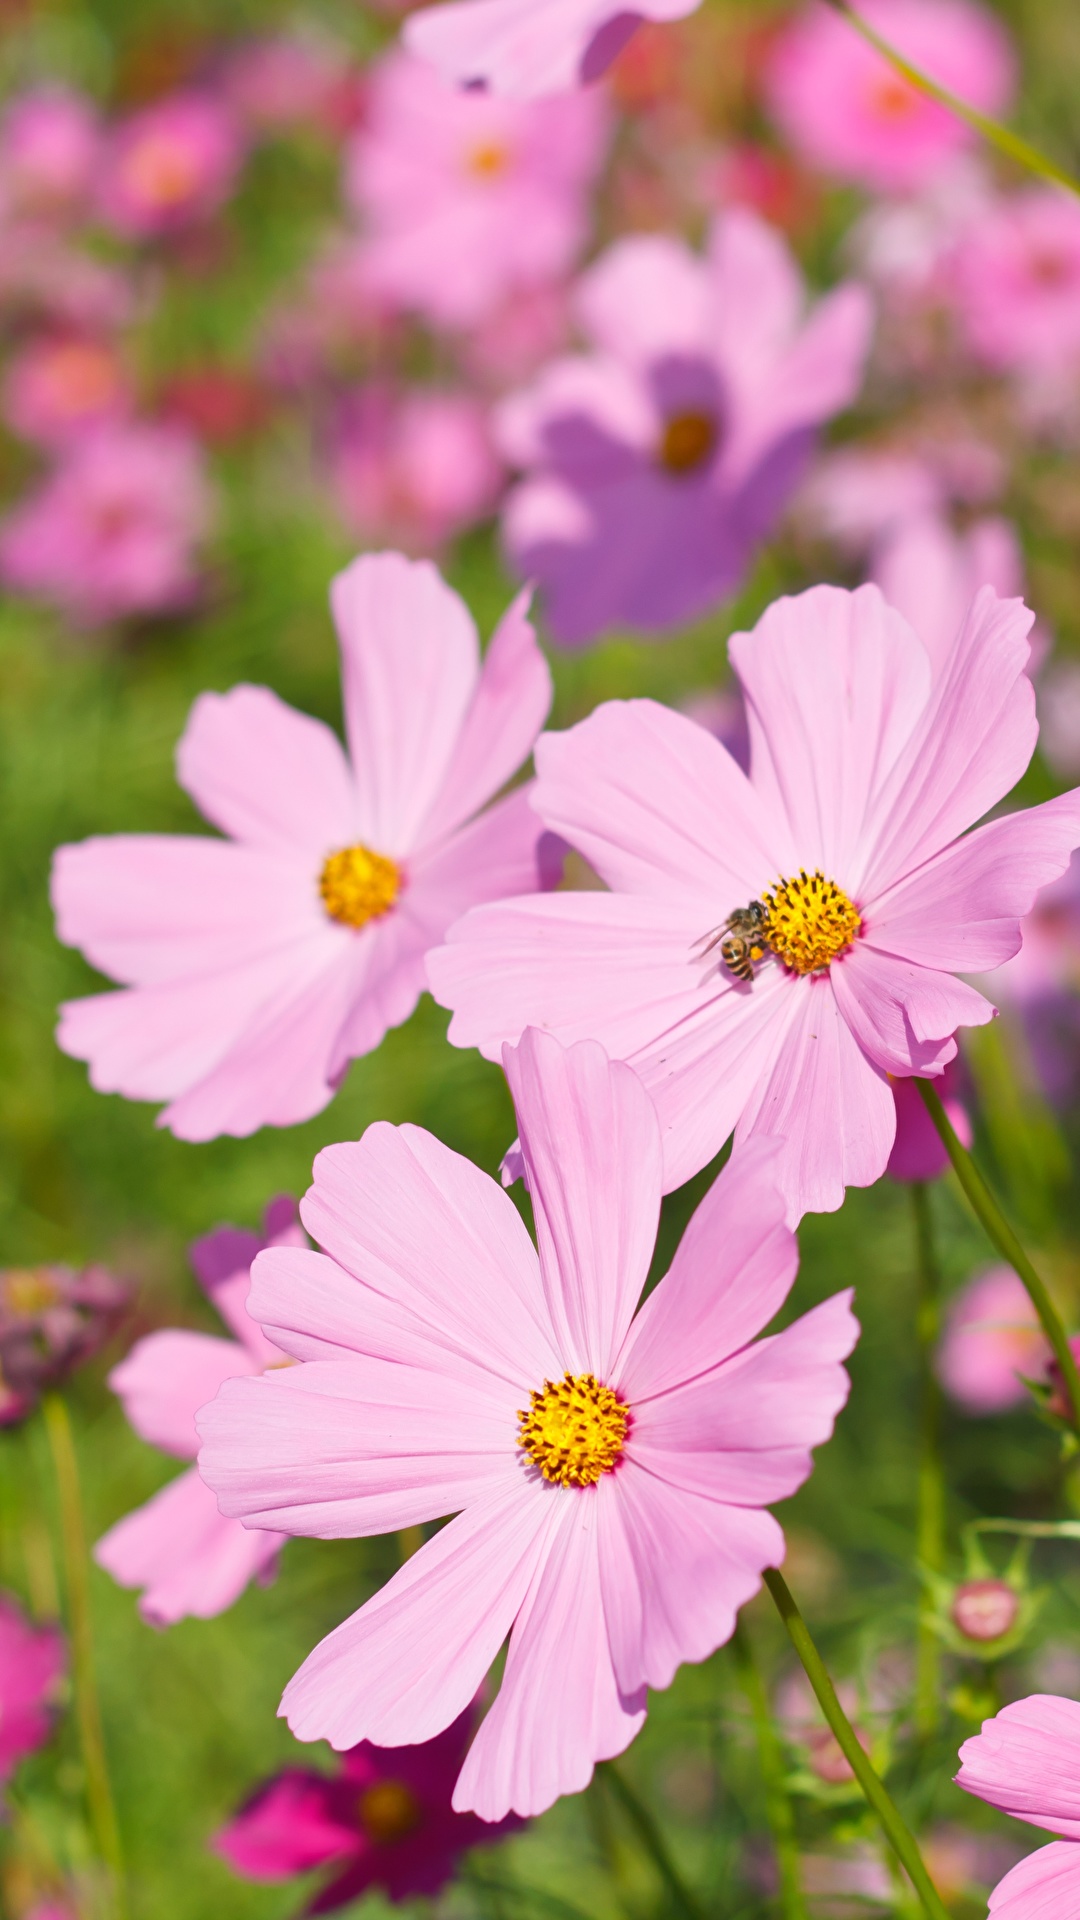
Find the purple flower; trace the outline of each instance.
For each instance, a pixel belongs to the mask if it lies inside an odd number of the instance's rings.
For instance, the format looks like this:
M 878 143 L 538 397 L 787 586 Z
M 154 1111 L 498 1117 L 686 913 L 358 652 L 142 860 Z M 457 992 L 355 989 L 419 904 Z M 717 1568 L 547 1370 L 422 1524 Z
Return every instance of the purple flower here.
M 57 1385 L 103 1346 L 122 1317 L 129 1298 L 129 1288 L 101 1266 L 93 1265 L 78 1271 L 61 1265 L 0 1269 L 0 1425 L 16 1423 L 32 1410 L 42 1390 Z

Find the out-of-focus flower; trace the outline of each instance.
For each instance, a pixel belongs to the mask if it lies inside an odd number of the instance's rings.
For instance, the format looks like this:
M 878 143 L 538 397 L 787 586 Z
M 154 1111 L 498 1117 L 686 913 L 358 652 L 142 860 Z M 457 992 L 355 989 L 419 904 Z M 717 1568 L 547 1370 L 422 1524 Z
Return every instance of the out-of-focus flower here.
M 131 1290 L 102 1266 L 92 1265 L 80 1270 L 58 1265 L 0 1269 L 0 1424 L 12 1424 L 30 1412 L 42 1390 L 57 1385 L 100 1350 L 117 1327 L 128 1304 Z
M 702 1169 L 734 1132 L 736 1151 L 761 1132 L 786 1141 L 780 1170 L 792 1217 L 838 1208 L 848 1186 L 871 1184 L 885 1169 L 896 1133 L 890 1075 L 938 1077 L 957 1052 L 956 1029 L 992 1019 L 993 1006 L 960 976 L 997 966 L 1020 946 L 1020 920 L 1080 842 L 1080 791 L 972 828 L 1012 789 L 1031 759 L 1037 731 L 1027 660 L 1028 609 L 981 590 L 935 678 L 920 640 L 873 585 L 853 592 L 822 586 L 770 606 L 753 632 L 733 635 L 728 649 L 750 712 L 751 773 L 745 776 L 717 740 L 684 716 L 647 700 L 607 702 L 569 731 L 545 735 L 537 745 L 534 808 L 610 889 L 505 901 L 471 911 L 426 962 L 434 996 L 455 1011 L 448 1037 L 494 1057 L 530 1023 L 568 1041 L 590 1032 L 636 1068 L 660 1111 L 669 1191 Z M 720 947 L 737 914 L 744 944 L 727 960 Z
M 341 516 L 352 532 L 368 542 L 384 542 L 415 551 L 437 549 L 455 534 L 493 512 L 503 472 L 492 447 L 485 409 L 472 394 L 419 387 L 398 394 L 387 386 L 371 384 L 343 398 L 334 426 L 329 461 L 334 494 Z
M 702 1659 L 732 1634 L 736 1613 L 783 1551 L 783 1536 L 765 1504 L 796 1490 L 847 1397 L 845 1360 L 858 1336 L 847 1293 L 837 1294 L 769 1340 L 754 1339 L 790 1292 L 798 1257 L 775 1182 L 776 1142 L 760 1142 L 722 1173 L 692 1219 L 669 1272 L 634 1316 L 654 1248 L 661 1195 L 661 1141 L 655 1110 L 636 1077 L 589 1040 L 569 1049 L 533 1029 L 504 1054 L 537 1227 L 538 1254 L 512 1202 L 490 1178 L 418 1127 L 370 1126 L 361 1141 L 323 1150 L 301 1216 L 325 1254 L 271 1251 L 256 1262 L 250 1310 L 300 1364 L 256 1381 L 231 1381 L 199 1416 L 200 1468 L 228 1514 L 306 1534 L 360 1536 L 456 1514 L 372 1600 L 317 1647 L 288 1686 L 281 1706 L 298 1738 L 401 1745 L 428 1740 L 467 1706 L 509 1632 L 510 1645 L 501 1688 L 470 1749 L 452 1805 L 490 1819 L 537 1813 L 589 1782 L 595 1760 L 622 1752 L 645 1721 L 647 1687 L 667 1688 L 682 1661 Z
M 804 317 L 804 288 L 784 241 L 753 214 L 738 208 L 716 220 L 705 260 L 671 237 L 636 237 L 617 242 L 583 278 L 576 297 L 580 324 L 595 351 L 555 361 L 529 390 L 506 399 L 499 413 L 499 436 L 507 459 L 528 472 L 507 503 L 503 528 L 509 552 L 523 574 L 541 582 L 552 633 L 562 644 L 583 645 L 617 622 L 654 632 L 704 612 L 738 587 L 755 545 L 772 527 L 806 465 L 818 428 L 855 397 L 868 344 L 870 313 L 865 290 L 851 284 L 834 291 Z
M 954 502 L 969 508 L 983 506 L 1000 494 L 1006 480 L 1005 464 L 998 450 L 985 441 L 957 431 L 951 426 L 933 438 L 921 437 L 897 444 L 844 446 L 820 457 L 799 496 L 798 511 L 809 529 L 835 543 L 845 555 L 860 559 L 877 551 L 881 544 L 908 524 L 945 515 Z
M 0 403 L 5 424 L 17 435 L 44 448 L 60 449 L 92 429 L 121 418 L 131 409 L 131 385 L 120 353 L 110 341 L 91 335 L 59 334 L 30 340 L 10 358 L 4 372 Z
M 965 1582 L 956 1588 L 950 1610 L 951 1619 L 958 1632 L 967 1639 L 979 1643 L 1000 1640 L 1013 1629 L 1021 1608 L 1022 1596 L 1011 1584 L 1001 1579 L 985 1578 Z
M 706 164 L 699 177 L 699 189 L 706 202 L 749 207 L 775 227 L 794 235 L 814 225 L 819 209 L 820 194 L 804 170 L 786 157 L 762 146 L 746 142 L 728 148 L 716 160 Z
M 1021 921 L 1022 947 L 994 979 L 1003 1005 L 1013 1008 L 1021 1021 L 1030 1058 L 1046 1096 L 1056 1105 L 1067 1106 L 1074 1096 L 1080 1074 L 1080 861 L 1074 857 L 1068 870 L 1042 894 L 1030 913 Z
M 1054 187 L 1036 187 L 999 199 L 968 227 L 953 256 L 948 277 L 965 342 L 976 359 L 993 370 L 1011 372 L 1058 371 L 1080 367 L 1080 207 L 1071 193 Z
M 58 1037 L 64 1050 L 91 1062 L 93 1085 L 134 1098 L 169 1101 L 159 1121 L 187 1140 L 298 1123 L 329 1103 L 351 1059 L 368 1052 L 410 1015 L 424 985 L 424 955 L 469 904 L 542 884 L 544 830 L 523 786 L 487 807 L 529 753 L 551 699 L 550 676 L 518 597 L 502 619 L 481 667 L 476 629 L 464 604 L 430 565 L 390 553 L 361 557 L 335 579 L 330 593 L 341 644 L 349 759 L 331 729 L 283 704 L 266 688 L 247 686 L 198 698 L 178 750 L 179 780 L 228 839 L 138 834 L 96 839 L 57 852 L 52 890 L 60 935 L 127 988 L 65 1005 Z
M 599 94 L 579 94 L 537 104 L 520 104 L 446 86 L 426 64 L 394 53 L 372 70 L 367 116 L 346 154 L 346 190 L 367 225 L 365 272 L 374 291 L 443 325 L 466 328 L 481 320 L 514 293 L 557 279 L 571 266 L 588 237 L 587 194 L 604 156 L 610 116 Z
M 11 1595 L 0 1592 L 0 1783 L 9 1779 L 19 1761 L 42 1745 L 49 1736 L 53 1720 L 52 1703 L 67 1663 L 63 1636 L 56 1626 L 32 1627 Z
M 237 114 L 256 133 L 275 133 L 301 126 L 334 138 L 344 135 L 355 118 L 358 106 L 357 79 L 343 50 L 323 39 L 310 35 L 284 33 L 243 42 L 230 57 L 221 78 L 225 94 Z
M 1028 1855 L 1000 1881 L 990 1897 L 990 1912 L 996 1920 L 1074 1920 L 1080 1904 L 1080 1703 L 1063 1697 L 1037 1694 L 1006 1706 L 961 1747 L 956 1785 L 1018 1819 L 1065 1837 Z
M 101 133 L 96 111 L 89 99 L 66 88 L 51 84 L 22 94 L 9 101 L 0 128 L 0 206 L 7 215 L 13 212 L 44 216 L 70 213 L 82 207 L 89 196 L 100 151 Z
M 998 515 L 975 520 L 958 533 L 941 514 L 927 513 L 900 524 L 875 547 L 870 574 L 882 590 L 888 602 L 906 617 L 926 647 L 935 673 L 943 667 L 967 610 L 979 589 L 989 586 L 1002 598 L 1018 597 L 1024 590 L 1024 567 L 1019 541 L 1013 525 Z
M 824 4 L 812 4 L 778 35 L 764 74 L 765 101 L 776 123 L 798 153 L 821 171 L 882 192 L 907 192 L 926 185 L 949 157 L 974 140 L 970 129 L 953 114 L 915 89 L 844 19 Z M 862 0 L 861 16 L 917 66 L 983 113 L 998 114 L 1007 106 L 1013 90 L 1014 62 L 1005 30 L 995 15 L 970 0 Z
M 950 1397 L 968 1413 L 979 1415 L 999 1413 L 1025 1402 L 1029 1397 L 1024 1379 L 1042 1376 L 1050 1353 L 1026 1289 L 1011 1268 L 998 1265 L 971 1279 L 950 1304 L 936 1362 L 937 1377 Z
M 121 269 L 76 250 L 67 238 L 35 222 L 21 221 L 0 228 L 0 311 L 21 323 L 32 322 L 75 331 L 104 331 L 122 324 L 130 318 L 136 304 L 132 283 Z
M 801 1854 L 799 1865 L 803 1893 L 813 1904 L 813 1914 L 821 1920 L 847 1920 L 866 1903 L 890 1907 L 895 1902 L 895 1883 L 881 1854 L 867 1843 L 849 1843 L 842 1853 L 830 1854 L 825 1853 Z M 846 1778 L 853 1778 L 849 1769 Z
M 462 336 L 458 345 L 460 360 L 473 382 L 487 390 L 508 388 L 531 378 L 546 361 L 566 347 L 570 332 L 570 296 L 567 286 L 554 282 L 518 291 Z
M 212 446 L 230 446 L 250 438 L 266 424 L 271 410 L 271 398 L 262 382 L 249 373 L 225 367 L 207 367 L 200 370 L 173 375 L 160 396 L 160 410 L 163 417 L 189 429 L 201 440 Z
M 922 1182 L 938 1178 L 948 1169 L 948 1157 L 913 1078 L 893 1079 L 892 1088 L 896 1111 L 896 1135 L 885 1171 L 894 1179 L 903 1182 Z M 946 1067 L 937 1088 L 948 1118 L 963 1145 L 970 1147 L 972 1140 L 971 1124 L 965 1107 L 958 1097 L 958 1076 L 955 1063 L 951 1061 Z
M 231 194 L 243 157 L 243 139 L 236 120 L 222 100 L 208 93 L 179 93 L 141 109 L 113 130 L 103 157 L 98 190 L 98 208 L 105 221 L 126 238 L 149 239 L 173 233 L 212 215 Z
M 1041 749 L 1059 777 L 1068 778 L 1080 774 L 1080 661 L 1066 659 L 1053 661 L 1041 677 L 1038 692 Z
M 268 1207 L 262 1236 L 224 1226 L 192 1245 L 191 1262 L 197 1276 L 234 1338 L 227 1339 L 191 1330 L 165 1329 L 141 1338 L 108 1378 L 133 1428 L 144 1440 L 179 1458 L 195 1461 L 199 1444 L 193 1416 L 227 1378 L 289 1363 L 246 1312 L 252 1260 L 265 1247 L 306 1245 L 294 1201 L 282 1197 Z M 245 1528 L 222 1516 L 194 1465 L 114 1526 L 98 1541 L 93 1557 L 121 1586 L 143 1588 L 138 1610 L 149 1623 L 162 1628 L 188 1616 L 211 1618 L 232 1605 L 253 1578 L 271 1578 L 284 1539 L 279 1533 Z
M 450 1880 L 463 1853 L 474 1846 L 495 1842 L 520 1826 L 514 1817 L 494 1824 L 452 1809 L 451 1796 L 477 1722 L 469 1707 L 448 1728 L 422 1744 L 386 1749 L 364 1742 L 345 1752 L 332 1775 L 293 1767 L 280 1772 L 259 1789 L 214 1840 L 215 1848 L 244 1879 L 278 1882 L 323 1866 L 335 1869 L 303 1911 L 312 1915 L 337 1911 L 377 1886 L 393 1904 L 417 1896 L 434 1897 Z
M 1016 1861 L 1020 1849 L 1006 1836 L 974 1831 L 947 1822 L 930 1829 L 919 1842 L 924 1860 L 938 1893 L 949 1908 L 959 1901 L 985 1901 L 987 1889 Z M 894 1887 L 890 1894 L 890 1902 L 896 1897 Z
M 411 52 L 432 63 L 448 83 L 524 99 L 563 92 L 599 78 L 619 55 L 641 20 L 677 20 L 695 11 L 701 0 L 640 0 L 631 13 L 617 0 L 455 0 L 451 3 L 425 8 L 406 21 L 403 39 Z

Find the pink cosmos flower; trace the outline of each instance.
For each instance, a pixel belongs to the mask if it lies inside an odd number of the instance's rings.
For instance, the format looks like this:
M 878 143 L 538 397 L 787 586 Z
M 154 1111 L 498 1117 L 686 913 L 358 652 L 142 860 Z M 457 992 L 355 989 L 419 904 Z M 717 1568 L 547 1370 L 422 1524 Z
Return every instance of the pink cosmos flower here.
M 77 250 L 66 236 L 30 219 L 22 219 L 0 227 L 0 313 L 21 323 L 45 323 L 55 328 L 79 331 L 109 329 L 131 318 L 136 304 L 133 284 L 123 270 Z
M 450 3 L 426 8 L 406 21 L 403 38 L 410 52 L 432 62 L 448 83 L 523 98 L 562 93 L 599 78 L 619 55 L 641 20 L 667 21 L 680 19 L 695 11 L 701 0 L 636 0 L 633 12 L 626 11 L 619 0 L 454 0 Z
M 281 1706 L 295 1734 L 348 1749 L 363 1738 L 393 1746 L 428 1740 L 463 1712 L 509 1632 L 505 1678 L 459 1776 L 452 1805 L 490 1820 L 535 1813 L 588 1783 L 596 1759 L 622 1752 L 645 1720 L 647 1686 L 666 1688 L 682 1660 L 701 1660 L 731 1635 L 737 1611 L 784 1552 L 783 1534 L 764 1506 L 801 1485 L 848 1392 L 842 1362 L 857 1337 L 846 1294 L 837 1295 L 773 1338 L 751 1343 L 788 1295 L 798 1258 L 774 1181 L 775 1143 L 761 1143 L 719 1179 L 693 1218 L 668 1276 L 633 1316 L 653 1251 L 661 1192 L 661 1144 L 655 1110 L 636 1077 L 589 1041 L 568 1050 L 535 1029 L 504 1054 L 536 1222 L 539 1260 L 514 1205 L 491 1179 L 418 1127 L 373 1124 L 360 1141 L 320 1153 L 301 1217 L 326 1253 L 269 1252 L 256 1262 L 250 1308 L 298 1366 L 257 1381 L 229 1382 L 200 1416 L 200 1469 L 230 1517 L 323 1537 L 366 1535 L 456 1514 L 371 1601 L 320 1644 L 288 1686 Z
M 236 113 L 258 133 L 273 133 L 304 125 L 317 132 L 344 133 L 342 119 L 353 88 L 353 75 L 344 51 L 332 42 L 312 34 L 286 32 L 242 42 L 228 60 L 223 76 L 226 94 Z
M 989 1911 L 995 1920 L 1075 1920 L 1080 1900 L 1080 1703 L 1060 1696 L 1036 1694 L 1007 1705 L 959 1748 L 961 1765 L 955 1784 L 1015 1817 L 1064 1837 L 1027 1856 L 1001 1880 L 990 1896 Z
M 1080 207 L 1069 192 L 1053 187 L 1037 187 L 996 200 L 982 216 L 970 223 L 950 262 L 949 285 L 967 347 L 980 363 L 997 371 L 1034 372 L 1074 369 L 1080 364 Z
M 333 486 L 341 516 L 352 531 L 369 542 L 383 540 L 412 549 L 438 548 L 451 537 L 492 513 L 503 474 L 493 449 L 484 406 L 469 393 L 419 387 L 397 394 L 384 385 L 370 384 L 347 395 L 335 424 L 330 462 Z
M 197 1276 L 234 1338 L 227 1339 L 188 1329 L 158 1330 L 141 1339 L 108 1378 L 138 1436 L 168 1453 L 194 1462 L 199 1444 L 193 1416 L 224 1379 L 288 1364 L 245 1310 L 252 1260 L 265 1247 L 306 1245 L 293 1201 L 282 1197 L 267 1208 L 263 1237 L 224 1226 L 192 1245 L 191 1260 Z M 93 1557 L 121 1586 L 143 1588 L 138 1610 L 149 1624 L 163 1628 L 185 1617 L 212 1618 L 232 1605 L 252 1579 L 271 1579 L 284 1539 L 279 1533 L 247 1529 L 223 1517 L 194 1465 L 113 1526 L 96 1545 Z
M 936 1362 L 937 1377 L 948 1394 L 964 1411 L 979 1416 L 1003 1412 L 1029 1399 L 1025 1378 L 1039 1378 L 1045 1371 L 1050 1353 L 1026 1289 L 1011 1268 L 998 1265 L 972 1278 L 950 1304 Z
M 366 267 L 372 290 L 442 325 L 468 327 L 486 316 L 513 292 L 550 282 L 572 265 L 588 237 L 586 194 L 604 158 L 609 118 L 601 96 L 572 95 L 533 106 L 502 101 L 481 93 L 452 91 L 425 64 L 394 53 L 373 68 L 367 118 L 346 153 L 346 191 L 367 224 Z
M 505 400 L 497 420 L 504 453 L 528 475 L 507 501 L 503 531 L 514 565 L 543 586 L 551 632 L 563 644 L 584 644 L 619 621 L 651 632 L 703 613 L 737 588 L 755 544 L 771 529 L 806 464 L 818 427 L 855 397 L 868 345 L 870 313 L 866 292 L 850 284 L 837 289 L 804 318 L 804 289 L 795 263 L 783 240 L 752 213 L 737 208 L 715 221 L 704 260 L 669 236 L 634 237 L 617 242 L 581 280 L 577 300 L 579 322 L 594 351 L 555 361 L 530 389 Z
M 434 996 L 455 1011 L 448 1037 L 494 1057 L 529 1024 L 543 1025 L 567 1042 L 588 1033 L 635 1067 L 658 1104 L 669 1190 L 705 1166 L 734 1131 L 737 1149 L 762 1132 L 785 1140 L 779 1172 L 792 1217 L 839 1208 L 847 1186 L 871 1184 L 885 1170 L 897 1126 L 889 1075 L 938 1077 L 956 1053 L 955 1029 L 991 1019 L 993 1006 L 956 975 L 996 966 L 1019 947 L 1019 920 L 1080 842 L 1080 792 L 967 831 L 1008 793 L 1029 763 L 1037 732 L 1032 689 L 1024 673 L 1031 616 L 1021 603 L 981 590 L 936 677 L 918 637 L 871 584 L 851 593 L 825 585 L 773 604 L 753 632 L 733 635 L 729 654 L 748 702 L 751 742 L 749 779 L 708 731 L 649 700 L 607 702 L 576 727 L 538 742 L 534 804 L 543 821 L 583 856 L 610 890 L 505 901 L 468 914 L 427 962 Z M 747 915 L 761 907 L 757 930 L 727 963 L 719 947 L 731 914 Z
M 0 392 L 0 410 L 6 425 L 19 437 L 47 449 L 61 449 L 88 431 L 120 418 L 131 409 L 131 386 L 118 351 L 111 343 L 93 336 L 44 335 L 30 341 L 8 359 Z
M 927 185 L 956 150 L 972 143 L 973 134 L 963 121 L 917 91 L 840 16 L 819 2 L 797 15 L 776 40 L 764 76 L 765 100 L 774 120 L 798 153 L 821 171 L 878 191 L 905 193 Z M 971 105 L 994 116 L 1007 107 L 1013 91 L 1015 62 L 1001 21 L 972 0 L 861 0 L 860 14 L 914 64 Z
M 335 579 L 330 593 L 342 650 L 348 758 L 329 727 L 286 706 L 267 688 L 244 686 L 198 698 L 177 751 L 179 781 L 228 839 L 148 835 L 99 838 L 58 850 L 52 882 L 59 936 L 124 985 L 121 991 L 66 1003 L 57 1036 L 64 1050 L 88 1062 L 97 1089 L 169 1103 L 158 1122 L 193 1141 L 307 1120 L 330 1101 L 350 1059 L 370 1051 L 412 1012 L 424 984 L 423 956 L 468 905 L 542 884 L 543 830 L 522 787 L 480 812 L 527 757 L 550 700 L 550 677 L 519 597 L 503 617 L 481 668 L 476 630 L 466 607 L 429 564 L 386 554 L 362 556 Z
M 57 1627 L 31 1627 L 11 1595 L 0 1593 L 0 1783 L 9 1779 L 19 1761 L 42 1745 L 49 1736 L 53 1718 L 51 1704 L 67 1663 L 63 1636 Z
M 99 157 L 101 136 L 97 113 L 89 99 L 66 88 L 50 84 L 24 93 L 9 102 L 0 125 L 0 204 L 6 209 L 39 216 L 73 212 L 86 201 Z
M 116 423 L 77 440 L 56 470 L 0 523 L 0 578 L 9 590 L 56 603 L 75 625 L 89 627 L 137 615 L 167 614 L 188 604 L 196 591 L 195 546 L 209 524 L 210 494 L 197 442 L 175 427 Z
M 491 1844 L 519 1826 L 513 1818 L 494 1825 L 451 1808 L 452 1792 L 477 1723 L 471 1706 L 434 1738 L 416 1746 L 386 1750 L 365 1741 L 345 1753 L 337 1771 L 331 1775 L 298 1768 L 285 1769 L 262 1786 L 215 1839 L 215 1848 L 243 1878 L 258 1881 L 284 1880 L 326 1865 L 335 1869 L 304 1910 L 307 1915 L 337 1911 L 377 1886 L 393 1904 L 417 1896 L 434 1897 L 452 1877 L 462 1854 L 478 1844 Z
M 886 1170 L 893 1179 L 903 1182 L 923 1182 L 939 1178 L 949 1167 L 948 1157 L 914 1081 L 904 1078 L 893 1081 L 893 1093 L 896 1111 L 896 1133 Z M 972 1129 L 966 1109 L 957 1096 L 956 1062 L 946 1065 L 938 1088 L 947 1116 L 963 1145 L 971 1147 Z
M 208 93 L 188 92 L 175 94 L 138 111 L 115 129 L 103 158 L 98 195 L 99 211 L 110 226 L 127 238 L 139 240 L 167 235 L 212 215 L 231 193 L 243 158 L 243 140 L 236 120 L 222 100 Z

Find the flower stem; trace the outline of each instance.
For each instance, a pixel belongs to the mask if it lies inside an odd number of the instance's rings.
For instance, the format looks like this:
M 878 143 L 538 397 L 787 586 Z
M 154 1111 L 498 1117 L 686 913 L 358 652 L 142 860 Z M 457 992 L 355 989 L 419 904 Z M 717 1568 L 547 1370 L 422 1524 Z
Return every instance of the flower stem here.
M 1080 1433 L 1080 1375 L 1064 1326 L 1044 1284 L 1002 1212 L 972 1158 L 955 1133 L 933 1084 L 919 1077 L 915 1081 L 963 1190 L 989 1239 L 1020 1278 L 1029 1295 L 1060 1370 L 1063 1387 L 1071 1411 L 1070 1424 Z
M 806 1920 L 807 1910 L 802 1889 L 798 1850 L 792 1806 L 786 1785 L 783 1754 L 773 1722 L 765 1686 L 751 1638 L 741 1620 L 736 1627 L 732 1645 L 753 1718 L 765 1791 L 766 1811 L 775 1850 L 780 1879 L 780 1907 L 784 1920 Z
M 922 1181 L 911 1185 L 919 1286 L 916 1322 L 921 1374 L 916 1553 L 921 1565 L 934 1573 L 942 1570 L 945 1558 L 945 1487 L 941 1456 L 941 1391 L 932 1368 L 939 1328 L 940 1310 L 940 1274 L 935 1253 L 929 1189 Z M 928 1739 L 936 1732 L 939 1718 L 941 1643 L 930 1621 L 926 1596 L 920 1602 L 916 1657 L 915 1726 L 920 1739 Z
M 939 104 L 969 125 L 1007 157 L 1046 180 L 1080 195 L 1080 180 L 1014 132 L 970 105 L 914 65 L 845 0 L 829 0 L 829 4 L 916 90 Z
M 674 1864 L 652 1815 L 611 1761 L 601 1762 L 598 1772 L 622 1807 L 644 1848 L 665 1885 L 673 1903 L 685 1920 L 703 1920 L 702 1910 L 683 1882 Z
M 893 1849 L 909 1877 L 929 1920 L 950 1920 L 945 1907 L 931 1881 L 916 1842 L 861 1745 L 841 1705 L 830 1678 L 783 1576 L 777 1569 L 765 1569 L 764 1579 L 828 1724 Z
M 121 1843 L 109 1779 L 94 1669 L 93 1636 L 88 1577 L 88 1558 L 76 1453 L 69 1415 L 64 1399 L 54 1391 L 43 1396 L 42 1410 L 58 1488 L 61 1534 L 76 1716 L 85 1775 L 87 1803 L 92 1827 L 100 1856 L 111 1877 L 111 1905 L 117 1920 L 121 1920 L 126 1910 Z

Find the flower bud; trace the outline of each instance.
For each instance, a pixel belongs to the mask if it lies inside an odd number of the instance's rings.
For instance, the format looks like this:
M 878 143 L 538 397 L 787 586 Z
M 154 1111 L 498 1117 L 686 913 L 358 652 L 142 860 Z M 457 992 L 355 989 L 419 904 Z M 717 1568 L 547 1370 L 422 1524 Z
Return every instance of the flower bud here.
M 1015 1589 L 1004 1580 L 989 1578 L 965 1582 L 955 1590 L 949 1614 L 954 1625 L 965 1638 L 980 1643 L 996 1641 L 1010 1632 L 1016 1623 L 1022 1599 Z
M 105 1269 L 94 1265 L 78 1271 L 62 1265 L 0 1269 L 0 1424 L 11 1424 L 29 1414 L 42 1390 L 58 1384 L 103 1346 L 119 1322 L 128 1302 L 129 1289 Z

